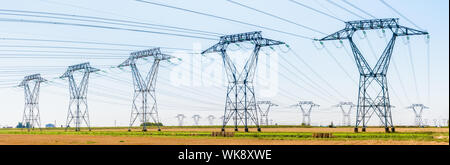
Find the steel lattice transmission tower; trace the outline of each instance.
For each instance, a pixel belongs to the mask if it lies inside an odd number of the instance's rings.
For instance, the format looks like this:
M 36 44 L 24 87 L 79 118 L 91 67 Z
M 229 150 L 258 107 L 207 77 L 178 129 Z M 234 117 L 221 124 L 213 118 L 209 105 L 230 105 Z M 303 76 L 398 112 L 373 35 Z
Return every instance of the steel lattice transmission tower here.
M 87 96 L 88 86 L 88 82 L 90 73 L 99 71 L 99 69 L 90 66 L 89 62 L 79 64 L 70 66 L 69 66 L 67 70 L 60 78 L 68 78 L 69 84 L 70 98 L 65 131 L 69 127 L 73 120 L 75 123 L 75 131 L 80 131 L 80 126 L 83 121 L 85 122 L 90 132 L 91 131 L 88 109 Z M 75 71 L 82 71 L 82 77 L 78 85 L 73 75 Z
M 340 102 L 339 104 L 335 105 L 335 107 L 339 107 L 340 108 L 343 115 L 343 125 L 348 126 L 352 125 L 351 124 L 351 119 L 350 115 L 353 107 L 355 107 L 355 105 L 351 102 Z
M 258 118 L 253 80 L 255 75 L 258 61 L 258 56 L 259 52 L 262 47 L 284 44 L 284 42 L 263 38 L 260 31 L 252 32 L 238 34 L 228 35 L 220 37 L 220 41 L 216 44 L 202 52 L 202 54 L 217 52 L 221 54 L 228 81 L 227 93 L 225 105 L 224 119 L 223 124 L 222 131 L 225 131 L 225 126 L 232 117 L 234 118 L 235 131 L 238 131 L 238 126 L 240 123 L 244 124 L 245 132 L 248 132 L 248 120 L 251 120 L 256 126 L 259 132 L 260 130 Z M 236 68 L 235 64 L 227 53 L 227 47 L 231 44 L 235 43 L 236 44 L 242 42 L 250 43 L 254 45 L 252 53 L 246 61 L 244 66 L 242 69 Z
M 143 125 L 142 131 L 147 131 L 146 125 L 150 118 L 157 126 L 159 131 L 161 130 L 159 124 L 159 119 L 158 115 L 155 89 L 157 76 L 159 68 L 160 61 L 168 60 L 174 57 L 172 56 L 161 53 L 160 48 L 149 49 L 140 51 L 132 52 L 127 60 L 126 60 L 117 67 L 121 67 L 130 66 L 131 68 L 134 90 L 129 128 L 128 131 L 131 131 L 131 127 L 135 122 L 138 117 L 141 117 L 141 121 Z M 145 79 L 144 80 L 136 65 L 136 60 L 146 57 L 153 57 L 153 63 Z
M 177 114 L 179 115 L 175 116 L 178 120 L 178 125 L 180 126 L 184 125 L 183 124 L 184 117 L 185 118 L 187 117 L 183 114 Z
M 209 125 L 213 125 L 214 124 L 214 120 L 216 117 L 212 115 L 210 115 L 206 118 L 208 118 L 209 124 Z
M 407 107 L 408 109 L 412 109 L 414 111 L 415 115 L 415 125 L 420 126 L 418 127 L 423 127 L 422 117 L 422 113 L 424 109 L 428 109 L 430 108 L 422 104 L 412 104 L 412 105 Z
M 196 126 L 197 126 L 201 117 L 202 116 L 197 115 L 193 115 L 192 117 Z
M 22 124 L 26 126 L 28 130 L 33 129 L 34 129 L 36 125 L 40 130 L 41 128 L 40 116 L 39 107 L 39 100 L 40 84 L 43 82 L 47 81 L 38 74 L 32 74 L 34 75 L 29 75 L 24 77 L 23 81 L 18 85 L 24 87 L 25 104 L 24 108 Z M 30 83 L 34 83 L 35 84 L 30 84 Z M 32 86 L 32 88 L 29 87 Z
M 258 101 L 257 103 L 257 107 L 260 113 L 261 118 L 260 119 L 260 124 L 263 125 L 269 125 L 269 120 L 268 115 L 271 107 L 278 106 L 278 105 L 273 103 L 270 101 Z M 261 108 L 264 107 L 266 108 Z
M 389 64 L 393 51 L 396 38 L 400 36 L 419 35 L 427 35 L 428 32 L 418 30 L 399 25 L 398 22 L 398 18 L 389 18 L 387 19 L 382 19 L 362 20 L 345 22 L 346 26 L 345 28 L 339 31 L 318 40 L 318 41 L 337 40 L 348 40 L 352 49 L 353 53 L 360 75 L 356 122 L 354 131 L 358 133 L 358 128 L 362 123 L 362 130 L 365 131 L 368 122 L 372 113 L 376 113 L 379 117 L 385 128 L 385 132 L 390 132 L 388 127 L 391 127 L 391 131 L 395 133 L 395 129 L 392 120 L 388 87 L 386 76 Z M 368 63 L 354 42 L 353 37 L 356 31 L 365 30 L 375 30 L 378 29 L 389 29 L 393 34 L 387 46 L 378 60 L 375 66 L 372 68 Z M 373 88 L 377 91 L 373 93 L 367 92 L 369 88 Z
M 311 111 L 314 107 L 318 107 L 321 105 L 316 104 L 311 101 L 300 101 L 296 104 L 292 106 L 294 106 L 299 107 L 302 113 L 303 118 L 302 119 L 302 125 L 310 125 L 310 115 Z

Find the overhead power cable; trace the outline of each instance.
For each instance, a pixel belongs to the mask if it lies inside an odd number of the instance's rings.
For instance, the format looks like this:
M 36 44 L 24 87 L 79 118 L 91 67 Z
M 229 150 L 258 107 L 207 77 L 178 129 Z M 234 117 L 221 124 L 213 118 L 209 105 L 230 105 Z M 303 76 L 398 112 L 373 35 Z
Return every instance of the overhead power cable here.
M 2 37 L 0 40 L 4 40 L 23 41 L 29 41 L 46 42 L 50 42 L 69 43 L 87 44 L 100 45 L 121 46 L 136 47 L 147 48 L 151 47 L 150 48 L 156 47 L 158 46 L 142 45 L 129 44 L 111 43 L 97 42 L 85 41 L 81 41 L 63 40 L 56 40 L 44 39 L 26 38 L 12 38 Z M 191 49 L 181 48 L 163 47 L 159 47 L 163 49 L 183 50 L 189 50 Z
M 228 18 L 223 17 L 210 14 L 187 9 L 173 6 L 163 4 L 159 3 L 152 2 L 141 0 L 137 0 L 135 1 L 140 2 L 154 5 L 169 8 L 179 10 L 196 14 L 206 16 L 215 18 L 232 22 L 249 26 L 251 26 L 259 28 L 277 32 L 285 34 L 292 36 L 310 40 L 313 40 L 313 38 L 302 35 L 300 35 L 292 33 L 279 30 L 258 25 L 245 22 Z
M 321 14 L 325 15 L 329 17 L 337 20 L 342 22 L 346 22 L 345 21 L 336 17 L 321 11 L 306 5 L 301 3 L 294 0 L 288 0 L 291 2 L 304 7 L 314 11 Z
M 0 21 L 5 22 L 16 22 L 31 23 L 50 24 L 58 25 L 73 26 L 85 27 L 94 28 L 108 29 L 115 30 L 131 31 L 135 32 L 150 33 L 155 34 L 166 35 L 182 37 L 193 38 L 209 40 L 216 40 L 218 39 L 205 37 L 191 35 L 179 34 L 175 33 L 171 33 L 155 31 L 144 30 L 138 29 L 124 28 L 108 26 L 98 25 L 94 25 L 75 23 L 60 22 L 54 21 L 42 21 L 38 20 L 20 19 L 16 19 L 0 18 Z
M 100 17 L 88 16 L 69 14 L 56 13 L 46 12 L 30 11 L 22 10 L 18 10 L 0 9 L 0 11 L 7 12 L 19 13 L 23 13 L 42 14 L 40 15 L 23 15 L 25 16 L 44 17 L 51 18 L 64 19 L 68 19 L 82 21 L 87 21 L 101 23 L 110 23 L 114 24 L 113 22 L 129 23 L 133 24 L 142 25 L 146 25 L 147 28 L 155 28 L 153 27 L 147 27 L 149 26 L 153 26 L 158 27 L 165 28 L 165 30 L 169 30 L 174 29 L 178 30 L 189 31 L 192 33 L 194 33 L 208 35 L 220 36 L 225 34 L 200 30 L 194 29 L 184 28 L 172 26 L 163 25 L 148 23 L 140 22 L 125 20 L 106 18 Z M 65 18 L 60 17 L 40 16 L 43 15 L 64 16 Z M 74 18 L 86 18 L 84 19 L 72 19 Z M 127 25 L 129 26 L 131 24 L 119 24 L 122 25 Z M 107 21 L 113 21 L 111 22 L 105 22 Z
M 394 8 L 386 2 L 384 0 L 380 0 L 381 4 L 382 3 L 389 8 L 399 15 L 413 25 L 420 30 L 424 30 L 421 28 L 409 19 Z
M 326 1 L 333 5 L 339 7 L 337 8 L 341 8 L 341 9 L 346 11 L 351 14 L 362 19 L 366 19 L 365 18 L 349 10 L 334 2 L 330 0 L 328 0 Z
M 369 13 L 363 10 L 355 5 L 351 3 L 346 0 L 342 0 L 343 2 L 352 7 L 365 14 L 373 18 L 377 18 L 376 17 Z
M 253 10 L 266 15 L 273 17 L 278 19 L 298 26 L 312 31 L 326 35 L 326 33 L 322 32 L 307 26 L 297 23 L 281 17 L 275 15 L 267 12 L 262 11 L 240 3 L 230 0 L 226 0 L 229 2 L 240 6 L 245 8 Z

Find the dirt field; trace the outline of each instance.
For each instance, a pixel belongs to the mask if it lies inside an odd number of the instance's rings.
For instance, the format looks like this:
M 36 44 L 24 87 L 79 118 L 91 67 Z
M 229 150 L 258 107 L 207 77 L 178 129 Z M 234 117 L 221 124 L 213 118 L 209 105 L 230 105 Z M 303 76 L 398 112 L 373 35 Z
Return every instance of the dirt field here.
M 349 141 L 313 140 L 275 140 L 249 139 L 210 138 L 196 137 L 194 138 L 190 137 L 140 137 L 118 136 L 99 136 L 77 135 L 16 135 L 0 134 L 0 145 L 450 145 L 446 142 L 424 141 L 400 141 L 378 140 L 353 140 Z

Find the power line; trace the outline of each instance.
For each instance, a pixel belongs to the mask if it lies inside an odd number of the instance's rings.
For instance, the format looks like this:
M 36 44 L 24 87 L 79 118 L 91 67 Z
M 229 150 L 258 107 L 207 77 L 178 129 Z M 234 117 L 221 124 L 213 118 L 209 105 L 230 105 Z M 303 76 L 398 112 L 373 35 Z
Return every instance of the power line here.
M 351 3 L 346 0 L 342 0 L 343 2 L 358 10 L 363 13 L 373 18 L 377 18 L 376 17 L 365 11 L 355 5 Z
M 379 1 L 389 8 L 402 17 L 410 23 L 416 27 L 420 30 L 424 30 L 421 28 L 409 19 L 394 8 L 383 0 L 379 0 Z
M 408 40 L 408 49 L 410 60 L 409 60 L 410 62 L 413 76 L 414 84 L 417 96 L 417 98 L 419 101 L 420 103 L 420 96 L 418 88 L 417 80 L 416 76 L 415 67 L 414 65 L 412 52 L 411 47 L 411 45 Z
M 354 84 L 357 84 L 356 80 L 354 80 L 352 76 L 350 76 L 349 72 L 345 69 L 339 61 L 335 58 L 327 47 L 322 48 L 324 49 L 328 56 L 330 56 L 341 69 L 347 76 Z
M 168 8 L 179 10 L 196 14 L 206 16 L 215 18 L 232 22 L 249 26 L 251 26 L 264 29 L 273 31 L 289 35 L 305 39 L 311 40 L 314 39 L 306 36 L 305 36 L 287 32 L 275 29 L 262 26 L 244 22 L 232 19 L 214 15 L 206 13 L 204 13 L 192 10 L 182 8 L 168 5 L 152 2 L 141 0 L 137 0 L 135 1 L 140 2 Z
M 301 56 L 296 53 L 293 49 L 290 49 L 291 51 L 297 59 L 302 62 L 305 66 L 307 66 L 309 70 L 311 70 L 314 75 L 315 75 L 330 88 L 343 98 L 347 100 L 347 97 L 346 97 L 340 92 L 335 88 L 325 79 L 312 68 L 305 60 L 301 58 Z
M 100 42 L 84 41 L 63 40 L 44 39 L 26 38 L 3 38 L 3 36 L 0 40 L 9 40 L 26 41 L 30 41 L 49 42 L 54 42 L 67 43 L 71 43 L 88 44 L 101 45 L 120 46 L 139 47 L 147 48 L 150 47 L 157 47 L 155 46 L 141 45 L 129 44 L 111 43 Z M 180 48 L 163 47 L 159 47 L 162 48 L 166 49 L 183 50 L 188 50 L 190 49 Z
M 362 19 L 366 19 L 365 18 L 349 10 L 334 2 L 330 0 L 328 0 L 326 1 L 334 5 L 335 6 L 336 6 L 344 10 L 353 15 Z
M 262 13 L 264 14 L 278 19 L 298 26 L 315 32 L 320 33 L 325 35 L 327 33 L 322 32 L 307 26 L 297 23 L 281 17 L 277 16 L 273 14 L 271 14 L 267 12 L 262 11 L 255 8 L 250 7 L 245 5 L 231 0 L 227 0 L 228 2 L 238 5 L 242 7 L 256 11 L 260 13 Z
M 0 9 L 0 11 L 9 12 L 20 13 L 24 13 L 43 14 L 41 15 L 17 14 L 5 13 L 0 14 L 7 15 L 25 16 L 36 17 L 50 18 L 59 19 L 63 19 L 72 20 L 83 21 L 100 23 L 113 24 L 118 25 L 133 26 L 149 28 L 156 28 L 154 27 L 147 27 L 150 26 L 163 27 L 157 29 L 161 29 L 165 28 L 164 30 L 181 32 L 183 32 L 179 30 L 188 31 L 192 33 L 214 36 L 219 36 L 224 35 L 219 33 L 200 30 L 193 29 L 183 28 L 172 26 L 163 25 L 147 23 L 132 21 L 116 19 L 105 18 L 101 17 L 86 16 L 70 14 L 53 13 L 47 12 L 28 11 L 24 10 L 14 10 Z M 41 16 L 43 15 L 50 15 L 63 16 L 65 17 L 45 16 Z M 136 24 L 138 25 L 124 24 L 122 23 L 129 23 Z M 137 26 L 139 25 L 148 25 L 146 26 Z M 78 19 L 80 18 L 88 18 L 86 19 Z M 107 21 L 114 21 L 112 22 L 105 22 Z M 92 20 L 86 20 L 88 19 L 94 19 Z M 114 23 L 116 22 L 122 22 L 120 23 Z M 173 30 L 173 29 L 177 29 L 178 30 Z
M 291 2 L 304 7 L 314 11 L 321 14 L 325 15 L 329 17 L 337 20 L 342 22 L 346 22 L 345 21 L 336 17 L 321 11 L 313 8 L 304 4 L 301 3 L 293 0 L 288 0 Z
M 85 27 L 96 28 L 107 29 L 116 30 L 120 30 L 136 32 L 148 33 L 164 35 L 168 35 L 182 37 L 193 38 L 209 40 L 216 40 L 216 39 L 205 37 L 196 36 L 173 33 L 162 32 L 145 30 L 136 29 L 124 28 L 108 26 L 97 25 L 93 25 L 76 23 L 71 23 L 52 21 L 42 21 L 36 20 L 18 19 L 14 19 L 0 18 L 0 21 L 5 22 L 16 22 L 31 23 L 50 24 L 58 25 L 73 26 Z

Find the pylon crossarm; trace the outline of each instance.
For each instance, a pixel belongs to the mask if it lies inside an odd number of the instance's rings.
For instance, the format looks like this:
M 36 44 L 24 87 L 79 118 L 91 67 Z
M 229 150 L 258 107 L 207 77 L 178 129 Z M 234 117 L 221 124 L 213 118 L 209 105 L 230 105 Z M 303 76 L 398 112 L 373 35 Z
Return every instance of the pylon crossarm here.
M 271 46 L 276 45 L 285 44 L 284 42 L 263 38 L 262 39 L 261 31 L 256 31 L 254 32 L 241 33 L 239 34 L 227 35 L 220 37 L 220 39 L 218 43 L 207 49 L 200 54 L 204 54 L 216 52 L 220 52 L 226 49 L 229 44 L 243 42 L 252 42 L 252 44 L 257 45 L 261 47 L 267 46 Z
M 346 24 L 345 28 L 329 35 L 323 38 L 318 40 L 319 41 L 334 40 L 343 40 L 348 39 L 352 37 L 356 31 L 363 30 L 389 29 L 393 32 L 393 34 L 397 36 L 418 35 L 425 35 L 429 33 L 427 32 L 418 30 L 402 26 L 398 24 L 398 18 L 387 18 L 385 19 L 379 19 L 363 20 L 349 21 L 344 23 Z
M 137 59 L 148 57 L 152 57 L 156 60 L 167 60 L 175 57 L 173 57 L 173 56 L 161 53 L 161 51 L 159 47 L 158 48 L 154 48 L 145 50 L 138 51 L 130 53 L 130 55 L 128 59 L 127 59 L 119 65 L 117 66 L 119 67 L 123 67 L 133 65 Z
M 399 25 L 398 28 L 393 28 L 391 29 L 393 33 L 397 36 L 402 36 L 419 35 L 428 35 L 429 33 L 425 31 L 422 31 L 407 27 L 406 27 Z

